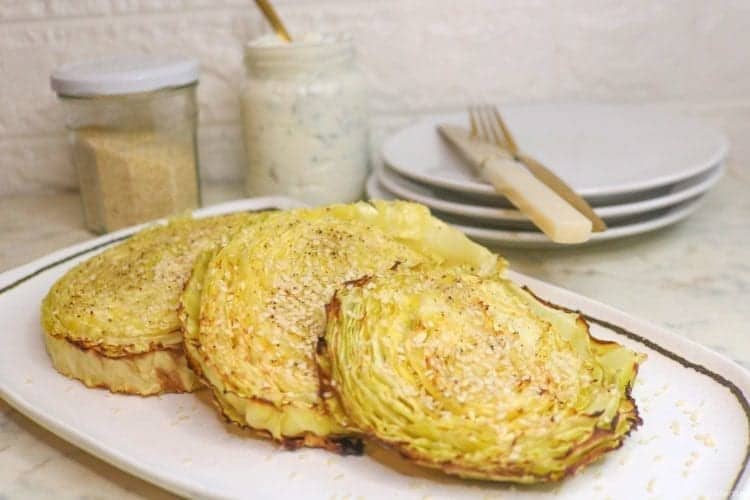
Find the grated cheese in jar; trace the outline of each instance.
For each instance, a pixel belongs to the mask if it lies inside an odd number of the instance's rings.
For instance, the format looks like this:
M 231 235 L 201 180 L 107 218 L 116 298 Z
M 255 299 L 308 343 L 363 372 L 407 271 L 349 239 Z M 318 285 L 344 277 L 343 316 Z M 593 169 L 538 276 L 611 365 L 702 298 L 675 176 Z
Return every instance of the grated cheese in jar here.
M 147 54 L 130 54 L 63 65 L 55 70 L 51 77 L 51 85 L 63 102 L 73 163 L 78 174 L 85 224 L 93 232 L 106 232 L 182 212 L 200 206 L 200 195 L 196 145 L 197 113 L 196 90 L 199 74 L 199 66 L 196 60 L 182 57 Z
M 105 228 L 110 231 L 198 207 L 199 199 L 196 165 L 192 141 L 174 138 L 147 130 L 111 130 L 96 128 L 78 129 L 73 148 L 73 160 L 78 173 L 85 220 L 90 228 Z

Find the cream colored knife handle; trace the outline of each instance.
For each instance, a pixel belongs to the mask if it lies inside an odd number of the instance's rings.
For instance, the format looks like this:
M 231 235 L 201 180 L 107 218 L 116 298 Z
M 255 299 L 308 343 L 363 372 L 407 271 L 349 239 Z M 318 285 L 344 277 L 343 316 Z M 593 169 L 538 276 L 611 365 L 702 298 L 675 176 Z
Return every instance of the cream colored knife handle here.
M 482 164 L 481 173 L 483 178 L 494 186 L 496 190 L 506 196 L 519 210 L 525 214 L 552 240 L 558 243 L 580 243 L 588 240 L 591 236 L 592 224 L 589 220 L 533 175 L 521 164 L 512 160 L 496 158 L 487 160 Z

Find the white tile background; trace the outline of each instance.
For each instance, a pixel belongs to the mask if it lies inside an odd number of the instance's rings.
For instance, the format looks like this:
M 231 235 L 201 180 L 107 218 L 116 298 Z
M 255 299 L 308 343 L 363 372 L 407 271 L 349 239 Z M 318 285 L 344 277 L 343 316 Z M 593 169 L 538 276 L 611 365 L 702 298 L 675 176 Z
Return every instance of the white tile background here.
M 407 120 L 415 112 L 456 107 L 475 101 L 601 100 L 651 102 L 702 116 L 726 130 L 732 138 L 735 175 L 749 176 L 742 160 L 750 157 L 750 0 L 434 0 L 276 0 L 275 5 L 294 33 L 308 30 L 349 31 L 355 36 L 361 62 L 370 80 L 376 135 Z M 31 191 L 75 188 L 76 180 L 66 150 L 61 110 L 47 82 L 50 71 L 60 63 L 95 55 L 135 50 L 177 52 L 199 57 L 203 67 L 199 96 L 201 104 L 200 144 L 204 179 L 234 179 L 242 176 L 242 152 L 237 95 L 243 72 L 241 57 L 243 43 L 266 29 L 250 0 L 0 0 L 0 196 Z

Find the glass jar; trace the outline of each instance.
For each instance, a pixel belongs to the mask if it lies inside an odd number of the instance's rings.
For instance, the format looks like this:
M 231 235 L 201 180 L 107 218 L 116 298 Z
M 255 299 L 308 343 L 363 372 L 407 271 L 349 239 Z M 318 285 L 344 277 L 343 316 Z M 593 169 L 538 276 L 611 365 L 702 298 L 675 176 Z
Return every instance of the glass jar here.
M 247 76 L 241 97 L 246 157 L 246 192 L 252 196 L 282 194 L 313 205 L 354 201 L 361 198 L 367 172 L 368 152 L 368 118 L 365 80 L 355 65 L 354 49 L 350 38 L 342 35 L 327 35 L 311 34 L 287 44 L 272 35 L 253 41 L 245 49 Z
M 53 73 L 51 81 L 64 106 L 72 159 L 78 176 L 85 224 L 91 230 L 98 233 L 110 231 L 196 208 L 201 204 L 196 142 L 197 119 L 196 89 L 199 72 L 197 61 L 189 59 L 141 55 L 133 55 L 62 66 Z

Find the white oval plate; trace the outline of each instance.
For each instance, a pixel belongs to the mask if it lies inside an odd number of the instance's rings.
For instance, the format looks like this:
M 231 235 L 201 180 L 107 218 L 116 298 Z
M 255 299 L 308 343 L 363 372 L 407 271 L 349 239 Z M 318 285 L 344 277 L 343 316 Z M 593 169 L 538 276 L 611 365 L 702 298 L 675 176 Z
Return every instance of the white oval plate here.
M 570 247 L 572 245 L 562 245 L 554 242 L 541 232 L 522 230 L 500 229 L 470 225 L 472 221 L 467 222 L 459 218 L 447 217 L 435 214 L 439 217 L 465 233 L 469 237 L 489 246 L 533 248 L 556 248 L 564 246 Z M 640 234 L 656 230 L 677 222 L 687 217 L 699 207 L 701 194 L 693 198 L 668 208 L 653 213 L 653 217 L 641 217 L 638 222 L 616 226 L 611 226 L 605 231 L 593 234 L 587 242 L 574 245 L 580 246 Z M 379 182 L 375 174 L 372 174 L 367 182 L 366 189 L 367 194 L 370 199 L 378 199 L 391 200 L 400 198 L 385 189 Z
M 728 141 L 722 133 L 691 117 L 677 115 L 643 106 L 582 104 L 502 105 L 501 110 L 519 145 L 557 174 L 580 195 L 597 203 L 602 202 L 607 198 L 632 194 L 685 180 L 708 170 L 722 162 L 728 151 Z M 400 131 L 386 140 L 383 147 L 383 158 L 386 164 L 402 175 L 422 183 L 454 191 L 497 196 L 492 187 L 482 181 L 442 142 L 436 131 L 436 124 L 445 123 L 468 126 L 466 112 L 427 115 L 416 124 Z
M 546 300 L 580 311 L 589 319 L 593 336 L 618 342 L 647 355 L 632 391 L 644 424 L 629 436 L 621 449 L 610 452 L 603 459 L 556 485 L 524 487 L 456 479 L 414 466 L 390 452 L 378 450 L 364 457 L 343 457 L 312 448 L 289 453 L 226 422 L 216 414 L 206 390 L 196 394 L 172 394 L 148 398 L 112 394 L 104 390 L 90 389 L 55 372 L 45 351 L 39 317 L 40 302 L 52 283 L 77 263 L 134 232 L 130 228 L 61 250 L 0 276 L 0 396 L 37 423 L 87 451 L 131 473 L 183 496 L 194 498 L 301 498 L 320 499 L 356 497 L 399 499 L 515 499 L 646 498 L 725 498 L 733 492 L 737 498 L 747 498 L 750 409 L 747 399 L 750 392 L 750 374 L 731 361 L 691 341 L 592 300 L 511 271 L 509 276 Z M 233 202 L 197 212 L 201 215 L 294 206 L 290 201 L 278 198 Z
M 376 169 L 376 176 L 381 185 L 388 191 L 404 199 L 421 203 L 433 209 L 447 214 L 503 223 L 509 223 L 516 227 L 525 226 L 530 227 L 531 223 L 527 216 L 515 209 L 488 205 L 472 204 L 472 202 L 450 197 L 427 186 L 419 184 L 401 176 L 387 167 L 381 166 Z M 607 223 L 665 208 L 695 197 L 708 191 L 722 176 L 726 167 L 722 164 L 692 179 L 680 182 L 667 188 L 665 193 L 655 198 L 616 205 L 594 207 L 595 212 Z

